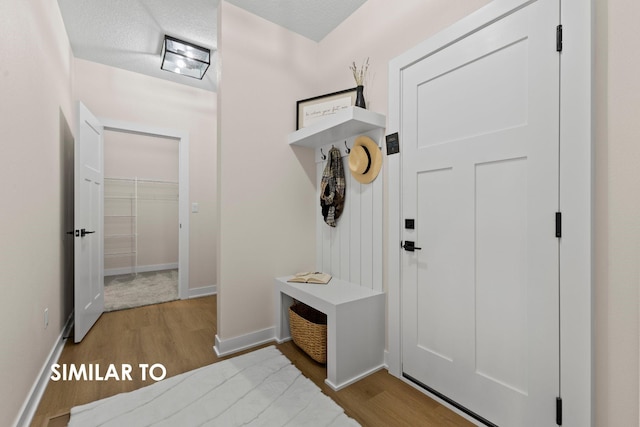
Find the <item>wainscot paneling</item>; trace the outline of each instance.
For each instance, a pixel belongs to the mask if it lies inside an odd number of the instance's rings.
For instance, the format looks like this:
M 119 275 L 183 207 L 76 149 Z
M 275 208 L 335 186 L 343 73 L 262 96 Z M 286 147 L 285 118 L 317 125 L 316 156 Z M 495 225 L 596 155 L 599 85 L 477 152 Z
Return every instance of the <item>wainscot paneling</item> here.
M 344 280 L 379 291 L 383 291 L 382 278 L 382 257 L 383 247 L 382 243 L 383 225 L 383 174 L 382 170 L 372 183 L 362 184 L 353 178 L 349 170 L 347 147 L 351 147 L 358 134 L 343 140 L 337 141 L 316 149 L 316 159 L 317 187 L 316 191 L 317 215 L 316 227 L 317 245 L 317 256 L 316 265 L 317 269 Z M 338 147 L 341 152 L 346 181 L 345 206 L 335 228 L 327 225 L 322 216 L 320 205 L 320 183 L 327 160 L 322 158 L 333 146 Z M 361 134 L 370 137 L 380 145 L 383 137 L 381 129 Z

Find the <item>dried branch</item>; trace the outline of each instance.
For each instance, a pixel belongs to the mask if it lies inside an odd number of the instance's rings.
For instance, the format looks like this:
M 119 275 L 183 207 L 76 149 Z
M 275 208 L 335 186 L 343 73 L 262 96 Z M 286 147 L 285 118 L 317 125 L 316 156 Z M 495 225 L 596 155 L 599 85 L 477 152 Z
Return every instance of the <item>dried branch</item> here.
M 363 85 L 369 65 L 369 59 L 368 56 L 364 62 L 359 70 L 354 61 L 353 61 L 349 68 L 352 72 L 357 85 L 359 86 Z

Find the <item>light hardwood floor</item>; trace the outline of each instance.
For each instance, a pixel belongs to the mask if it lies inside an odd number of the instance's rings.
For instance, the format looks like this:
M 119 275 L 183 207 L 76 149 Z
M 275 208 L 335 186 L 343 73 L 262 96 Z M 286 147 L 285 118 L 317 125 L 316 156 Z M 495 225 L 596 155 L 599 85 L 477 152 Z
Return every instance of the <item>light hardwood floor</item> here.
M 110 364 L 129 364 L 136 368 L 141 363 L 161 363 L 167 368 L 167 378 L 223 359 L 216 357 L 213 347 L 216 328 L 216 297 L 212 296 L 104 313 L 80 345 L 68 340 L 59 360 L 59 364 L 100 364 L 104 369 Z M 308 377 L 321 388 L 324 392 L 345 409 L 346 414 L 365 426 L 469 426 L 473 425 L 420 392 L 382 370 L 336 393 L 325 385 L 326 367 L 311 360 L 290 341 L 276 347 L 284 354 Z M 139 375 L 131 375 L 133 381 L 50 381 L 41 401 L 31 425 L 36 427 L 66 425 L 70 408 L 82 404 L 152 384 L 152 380 L 142 381 Z M 49 424 L 48 419 L 58 417 Z

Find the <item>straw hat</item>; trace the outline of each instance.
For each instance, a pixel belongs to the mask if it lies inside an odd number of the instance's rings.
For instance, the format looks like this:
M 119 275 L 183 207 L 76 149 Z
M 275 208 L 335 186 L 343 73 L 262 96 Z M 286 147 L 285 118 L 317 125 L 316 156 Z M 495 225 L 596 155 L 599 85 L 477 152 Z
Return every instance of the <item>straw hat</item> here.
M 373 181 L 377 176 L 381 168 L 382 162 L 382 155 L 380 150 L 376 143 L 370 138 L 366 136 L 358 136 L 355 141 L 353 146 L 350 151 L 348 162 L 350 171 L 353 177 L 358 181 L 365 184 Z

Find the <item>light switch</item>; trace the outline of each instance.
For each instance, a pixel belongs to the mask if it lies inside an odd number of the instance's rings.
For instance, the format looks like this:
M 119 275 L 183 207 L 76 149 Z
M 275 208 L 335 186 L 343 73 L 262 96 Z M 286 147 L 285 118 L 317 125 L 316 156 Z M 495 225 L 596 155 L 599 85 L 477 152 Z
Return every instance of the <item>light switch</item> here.
M 199 211 L 199 203 L 195 202 L 193 203 L 192 204 L 192 213 L 198 213 Z

